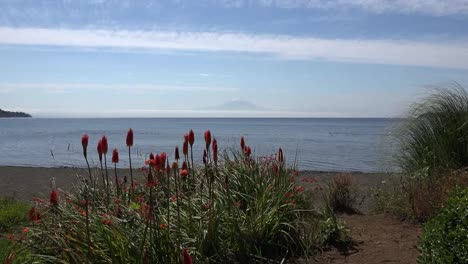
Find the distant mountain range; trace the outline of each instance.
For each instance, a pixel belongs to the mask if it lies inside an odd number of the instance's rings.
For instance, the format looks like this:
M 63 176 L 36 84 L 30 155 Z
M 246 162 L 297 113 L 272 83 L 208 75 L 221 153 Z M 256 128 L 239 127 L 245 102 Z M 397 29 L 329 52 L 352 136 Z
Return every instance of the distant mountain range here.
M 21 117 L 32 117 L 31 115 L 23 112 L 13 112 L 7 111 L 0 109 L 0 118 L 4 118 Z

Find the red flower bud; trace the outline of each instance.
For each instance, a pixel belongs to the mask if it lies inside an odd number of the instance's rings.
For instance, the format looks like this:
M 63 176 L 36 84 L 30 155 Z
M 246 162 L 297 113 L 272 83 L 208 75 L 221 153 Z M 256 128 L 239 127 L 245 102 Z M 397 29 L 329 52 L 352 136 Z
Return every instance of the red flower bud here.
M 240 142 L 241 149 L 244 151 L 245 147 L 245 141 L 243 136 L 242 135 Z
M 211 143 L 211 134 L 210 130 L 207 130 L 206 132 L 205 130 L 204 137 L 206 144 L 206 148 L 208 149 Z
M 112 163 L 118 163 L 119 161 L 119 154 L 117 149 L 114 149 L 112 153 Z
M 182 169 L 180 173 L 180 176 L 183 177 L 187 177 L 188 175 L 189 174 L 187 169 Z
M 130 128 L 127 133 L 126 140 L 126 144 L 128 147 L 132 147 L 133 145 L 133 130 Z
M 150 153 L 149 158 L 150 160 L 154 160 L 154 154 L 152 153 Z
M 188 169 L 187 162 L 184 161 L 182 165 L 182 170 L 187 170 Z
M 184 248 L 183 251 L 184 264 L 193 264 L 193 262 L 192 258 L 188 252 L 187 249 Z
M 183 145 L 183 155 L 186 156 L 188 155 L 188 141 L 185 141 Z
M 249 146 L 245 146 L 244 151 L 245 155 L 246 154 L 249 158 L 251 154 L 251 148 Z
M 218 149 L 217 140 L 215 139 L 213 139 L 212 149 L 213 153 L 213 159 L 216 163 L 218 160 Z
M 107 154 L 108 150 L 108 143 L 107 138 L 108 137 L 104 136 L 102 138 L 102 150 L 103 154 Z
M 165 168 L 166 160 L 167 156 L 166 152 L 162 152 L 160 155 L 161 160 L 161 164 L 162 168 Z
M 156 170 L 160 170 L 162 166 L 162 162 L 161 157 L 159 154 L 157 154 L 154 159 L 154 165 Z
M 279 147 L 278 156 L 278 160 L 281 164 L 282 163 L 284 162 L 284 158 L 282 149 L 280 148 Z
M 206 166 L 207 162 L 207 152 L 205 148 L 203 155 L 203 162 Z
M 102 140 L 99 140 L 97 147 L 97 151 L 99 156 L 99 160 L 102 161 L 102 153 L 103 155 L 102 146 Z
M 192 146 L 193 146 L 195 138 L 195 136 L 193 130 L 190 130 L 189 133 L 188 141 L 191 147 Z
M 180 158 L 178 145 L 177 147 L 176 145 L 175 150 L 175 160 L 179 160 Z
M 37 217 L 38 215 L 35 210 L 35 207 L 31 207 L 29 211 L 28 212 L 28 218 L 30 222 L 33 222 L 38 220 Z
M 82 137 L 82 141 L 83 155 L 86 159 L 87 156 L 87 149 L 89 138 L 87 134 L 84 134 Z
M 50 194 L 50 202 L 52 205 L 57 206 L 59 202 L 59 194 L 57 190 L 55 189 L 53 189 Z
M 189 140 L 189 134 L 184 134 L 184 142 L 188 142 Z

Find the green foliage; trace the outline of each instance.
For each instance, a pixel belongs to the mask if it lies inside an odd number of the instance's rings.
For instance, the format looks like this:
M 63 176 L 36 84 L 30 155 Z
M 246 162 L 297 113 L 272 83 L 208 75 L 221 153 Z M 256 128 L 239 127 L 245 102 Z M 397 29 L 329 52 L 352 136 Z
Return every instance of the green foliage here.
M 458 85 L 454 85 L 454 87 L 434 90 L 434 92 L 416 103 L 412 108 L 406 121 L 400 129 L 399 135 L 401 150 L 398 155 L 398 164 L 405 174 L 412 176 L 432 176 L 444 171 L 448 171 L 466 167 L 468 166 L 468 92 L 462 87 Z
M 421 254 L 418 260 L 419 263 L 438 263 L 442 264 L 455 263 L 468 263 L 468 188 L 457 192 L 449 199 L 446 205 L 437 216 L 427 223 L 420 241 L 419 246 Z
M 16 227 L 26 223 L 27 219 L 27 212 L 29 208 L 27 204 L 15 200 L 11 198 L 6 198 L 0 199 L 0 232 L 5 232 L 14 227 Z
M 2 260 L 6 258 L 9 252 L 11 245 L 10 241 L 4 238 L 1 238 L 0 236 L 0 260 Z
M 391 213 L 401 218 L 411 218 L 411 207 L 409 203 L 408 193 L 404 190 L 403 185 L 401 181 L 404 180 L 401 175 L 391 175 L 383 184 L 379 186 L 372 190 L 372 195 L 375 202 L 375 205 L 373 209 L 376 213 Z
M 87 261 L 91 263 L 178 263 L 182 257 L 181 251 L 186 248 L 196 263 L 222 262 L 239 263 L 278 261 L 306 255 L 338 238 L 341 228 L 333 217 L 310 208 L 309 193 L 294 183 L 298 173 L 273 157 L 254 157 L 244 153 L 226 152 L 220 160 L 213 160 L 209 150 L 205 166 L 198 167 L 190 163 L 190 154 L 182 158 L 188 163 L 189 174 L 184 176 L 180 160 L 168 171 L 150 161 L 146 173 L 135 177 L 139 183 L 135 185 L 134 194 L 129 191 L 129 184 L 121 183 L 117 186 L 111 183 L 106 187 L 104 172 L 99 171 L 92 177 L 96 181 L 89 186 L 82 178 L 74 192 L 60 192 L 60 201 L 55 205 L 43 200 L 36 200 L 35 209 L 41 215 L 40 220 L 29 223 L 29 231 L 18 240 L 15 249 L 18 258 L 27 259 L 26 262 L 56 263 L 79 263 Z M 20 252 L 29 252 L 25 256 Z

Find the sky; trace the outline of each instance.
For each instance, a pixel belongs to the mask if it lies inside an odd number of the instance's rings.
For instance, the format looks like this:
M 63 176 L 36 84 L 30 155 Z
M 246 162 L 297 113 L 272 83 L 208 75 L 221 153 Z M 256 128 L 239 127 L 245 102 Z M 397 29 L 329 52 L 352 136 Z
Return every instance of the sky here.
M 164 0 L 0 0 L 0 109 L 29 112 L 35 117 L 402 117 L 412 103 L 436 86 L 449 86 L 456 82 L 468 88 L 468 0 Z

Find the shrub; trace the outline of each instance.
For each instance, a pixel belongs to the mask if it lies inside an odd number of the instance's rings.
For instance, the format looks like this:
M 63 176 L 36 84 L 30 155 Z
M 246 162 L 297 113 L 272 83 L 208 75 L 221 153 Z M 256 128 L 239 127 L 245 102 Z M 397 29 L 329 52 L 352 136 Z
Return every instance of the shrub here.
M 400 151 L 397 158 L 398 164 L 405 174 L 415 176 L 429 176 L 437 175 L 441 172 L 449 171 L 463 168 L 468 166 L 468 92 L 462 87 L 456 84 L 452 87 L 443 89 L 437 89 L 431 94 L 417 102 L 411 109 L 406 120 L 400 128 L 398 135 L 400 143 Z
M 151 154 L 140 176 L 135 175 L 135 182 L 119 178 L 115 169 L 114 181 L 108 181 L 110 174 L 106 168 L 98 169 L 94 175 L 89 167 L 89 175 L 81 178 L 75 191 L 69 193 L 56 189 L 52 190 L 49 201 L 36 199 L 34 209 L 28 214 L 31 222 L 16 241 L 16 246 L 11 253 L 18 253 L 17 258 L 27 258 L 26 262 L 78 263 L 86 260 L 92 263 L 176 263 L 182 258 L 192 258 L 197 262 L 236 262 L 245 263 L 259 261 L 264 262 L 301 256 L 331 240 L 327 237 L 337 233 L 329 230 L 338 226 L 324 223 L 329 218 L 311 209 L 304 190 L 295 184 L 296 171 L 286 166 L 282 152 L 278 156 L 255 158 L 248 146 L 243 146 L 241 151 L 226 151 L 218 158 L 217 141 L 205 132 L 206 147 L 202 167 L 195 164 L 190 150 L 194 140 L 194 134 L 188 134 L 183 146 L 183 155 L 180 159 L 177 147 L 174 162 L 170 166 L 166 153 Z M 105 165 L 107 141 L 100 140 L 98 151 Z M 85 159 L 87 154 L 88 136 L 82 138 Z M 112 162 L 118 162 L 118 154 L 114 151 Z M 29 252 L 26 257 L 21 252 Z
M 381 212 L 390 212 L 402 218 L 407 218 L 421 222 L 426 221 L 436 215 L 445 204 L 452 189 L 468 187 L 468 173 L 464 171 L 453 171 L 455 172 L 441 174 L 433 179 L 417 178 L 409 178 L 402 175 L 397 175 L 389 179 L 383 186 L 376 190 L 374 194 L 376 201 L 376 211 Z
M 326 197 L 326 202 L 331 209 L 335 212 L 342 212 L 351 213 L 355 212 L 355 205 L 357 197 L 356 194 L 356 185 L 351 175 L 347 174 L 341 174 L 334 177 L 332 181 L 328 185 Z
M 420 240 L 419 247 L 421 254 L 417 261 L 420 263 L 468 263 L 468 188 L 458 192 L 449 199 L 446 205 L 439 214 L 426 224 L 423 235 Z

